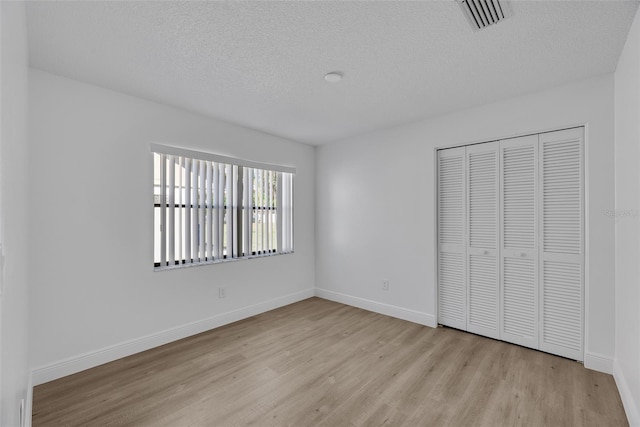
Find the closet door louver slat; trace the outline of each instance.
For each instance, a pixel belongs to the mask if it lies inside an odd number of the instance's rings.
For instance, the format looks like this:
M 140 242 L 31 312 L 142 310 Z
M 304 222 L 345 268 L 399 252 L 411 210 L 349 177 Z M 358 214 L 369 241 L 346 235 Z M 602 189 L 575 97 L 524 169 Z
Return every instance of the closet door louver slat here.
M 537 235 L 537 165 L 538 135 L 533 135 L 501 141 L 501 219 L 502 225 L 501 254 L 502 260 L 501 283 L 501 339 L 521 345 L 536 348 L 538 344 L 538 286 L 537 263 L 538 254 Z
M 494 338 L 499 338 L 498 276 L 498 246 L 499 222 L 498 218 L 499 176 L 499 142 L 493 142 L 466 147 L 467 179 L 467 224 L 468 236 L 467 259 L 467 299 L 468 303 L 467 324 L 468 331 Z
M 542 216 L 541 225 L 541 236 L 542 252 L 540 294 L 541 305 L 540 314 L 542 321 L 540 336 L 540 349 L 566 357 L 581 360 L 583 356 L 583 275 L 584 268 L 583 215 L 583 128 L 540 134 Z
M 465 148 L 438 151 L 438 319 L 441 324 L 461 329 L 466 329 L 466 307 L 465 238 Z

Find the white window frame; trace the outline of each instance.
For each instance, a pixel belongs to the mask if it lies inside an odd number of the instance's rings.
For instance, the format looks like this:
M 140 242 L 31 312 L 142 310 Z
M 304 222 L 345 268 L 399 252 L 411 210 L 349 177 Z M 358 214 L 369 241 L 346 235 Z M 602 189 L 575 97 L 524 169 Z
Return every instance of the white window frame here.
M 263 163 L 154 143 L 149 145 L 153 160 L 154 182 L 154 271 L 293 253 L 293 183 L 296 169 L 292 167 Z

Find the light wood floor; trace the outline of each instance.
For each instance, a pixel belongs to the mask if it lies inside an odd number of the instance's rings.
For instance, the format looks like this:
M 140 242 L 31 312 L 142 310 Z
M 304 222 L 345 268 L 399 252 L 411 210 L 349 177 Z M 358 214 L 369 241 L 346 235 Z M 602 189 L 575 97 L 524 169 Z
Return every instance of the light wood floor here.
M 430 328 L 316 298 L 307 300 L 36 387 L 34 391 L 33 426 L 97 426 L 120 425 L 161 426 L 400 426 L 583 426 L 627 426 L 620 398 L 611 376 L 586 369 L 577 362 L 447 328 Z

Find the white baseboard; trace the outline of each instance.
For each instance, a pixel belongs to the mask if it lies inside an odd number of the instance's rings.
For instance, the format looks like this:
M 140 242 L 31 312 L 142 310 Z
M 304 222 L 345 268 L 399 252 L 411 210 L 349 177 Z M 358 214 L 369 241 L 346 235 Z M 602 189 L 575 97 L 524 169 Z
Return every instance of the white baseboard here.
M 393 317 L 431 327 L 437 327 L 435 316 L 433 315 L 417 311 L 366 299 L 352 296 L 328 290 L 316 288 L 315 295 L 321 298 L 333 301 Z
M 613 359 L 612 357 L 600 354 L 598 353 L 588 352 L 585 354 L 584 365 L 586 368 L 605 373 L 609 374 L 613 374 Z
M 625 376 L 619 364 L 614 359 L 613 370 L 613 375 L 622 401 L 630 427 L 640 427 L 640 412 L 635 399 L 632 394 Z
M 314 288 L 308 289 L 242 308 L 149 335 L 65 359 L 33 370 L 32 379 L 34 385 L 38 385 L 134 354 L 203 332 L 290 304 L 309 298 L 314 296 Z

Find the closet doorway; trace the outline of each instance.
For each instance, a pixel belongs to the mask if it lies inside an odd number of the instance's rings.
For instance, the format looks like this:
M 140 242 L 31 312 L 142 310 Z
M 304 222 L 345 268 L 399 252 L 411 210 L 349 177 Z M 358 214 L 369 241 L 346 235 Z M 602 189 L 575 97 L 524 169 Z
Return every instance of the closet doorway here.
M 584 306 L 584 127 L 569 129 L 438 150 L 437 155 L 437 257 L 438 323 L 448 326 L 578 360 L 583 360 Z

